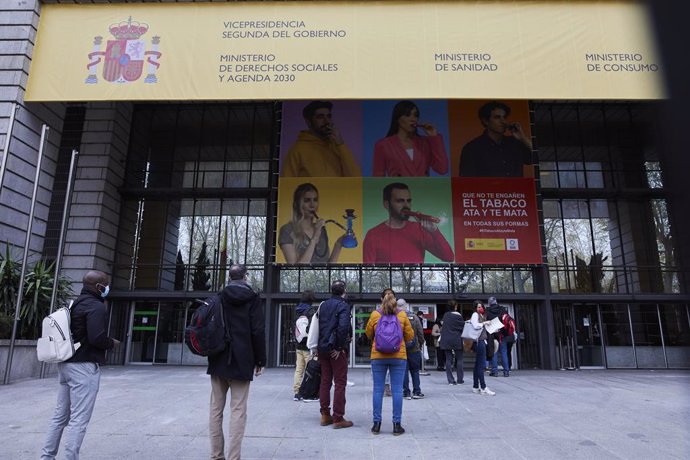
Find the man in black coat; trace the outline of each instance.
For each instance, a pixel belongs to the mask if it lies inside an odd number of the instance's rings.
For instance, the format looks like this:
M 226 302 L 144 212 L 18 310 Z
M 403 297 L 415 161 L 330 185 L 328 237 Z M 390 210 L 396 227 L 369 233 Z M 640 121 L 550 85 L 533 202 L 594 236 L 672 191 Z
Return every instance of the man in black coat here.
M 228 460 L 241 459 L 241 444 L 245 429 L 247 413 L 247 403 L 250 383 L 254 376 L 260 376 L 266 364 L 265 331 L 265 319 L 259 296 L 252 289 L 247 281 L 247 270 L 245 266 L 235 264 L 230 267 L 230 282 L 221 293 L 222 304 L 231 341 L 224 351 L 217 355 L 208 357 L 208 367 L 207 372 L 211 377 L 211 394 L 209 424 L 209 433 L 211 445 L 211 459 L 225 459 L 224 451 L 223 416 L 228 389 L 231 391 L 231 409 Z
M 105 364 L 105 352 L 121 342 L 107 336 L 107 316 L 104 300 L 108 295 L 110 287 L 109 277 L 104 272 L 92 270 L 86 273 L 82 281 L 83 287 L 80 295 L 73 304 L 70 313 L 71 318 L 70 327 L 74 343 L 80 342 L 80 346 L 69 360 L 57 364 L 60 388 L 56 407 L 42 451 L 41 459 L 56 459 L 63 430 L 66 428 L 64 451 L 65 458 L 78 459 L 81 446 L 92 414 L 100 384 L 100 366 Z
M 490 336 L 490 339 L 499 341 L 499 348 L 494 350 L 491 359 L 491 370 L 489 376 L 498 377 L 498 359 L 501 358 L 501 362 L 503 369 L 504 377 L 509 377 L 509 368 L 507 354 L 507 343 L 502 338 L 502 331 L 498 331 Z M 503 306 L 499 305 L 495 297 L 490 297 L 488 300 L 489 307 L 487 309 L 486 319 L 491 320 L 495 318 L 501 318 L 504 313 L 507 313 L 507 309 Z
M 318 357 L 321 364 L 321 383 L 319 396 L 321 416 L 321 426 L 333 425 L 335 429 L 352 427 L 353 423 L 344 418 L 346 398 L 345 400 L 345 391 L 347 383 L 348 359 L 348 351 L 352 335 L 351 314 L 351 307 L 344 299 L 346 294 L 344 282 L 339 280 L 333 282 L 331 286 L 332 297 L 321 304 L 318 314 L 319 323 Z M 333 404 L 333 414 L 331 417 L 330 406 L 330 392 L 332 384 L 334 385 Z

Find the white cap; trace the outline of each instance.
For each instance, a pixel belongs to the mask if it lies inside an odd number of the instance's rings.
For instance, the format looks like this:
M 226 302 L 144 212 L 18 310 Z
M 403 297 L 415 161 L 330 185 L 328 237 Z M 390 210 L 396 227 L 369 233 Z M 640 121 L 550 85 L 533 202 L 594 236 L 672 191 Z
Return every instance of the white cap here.
M 409 306 L 404 298 L 399 298 L 397 301 L 397 306 L 400 308 L 407 310 Z

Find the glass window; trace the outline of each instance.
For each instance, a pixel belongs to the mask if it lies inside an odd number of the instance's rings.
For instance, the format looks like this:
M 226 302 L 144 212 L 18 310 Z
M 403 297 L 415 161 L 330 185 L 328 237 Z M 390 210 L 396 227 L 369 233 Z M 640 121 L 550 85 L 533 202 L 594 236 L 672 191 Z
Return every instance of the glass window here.
M 602 325 L 607 367 L 612 368 L 635 368 L 635 360 L 632 345 L 632 337 L 630 327 L 630 322 L 627 305 L 601 305 Z
M 641 305 L 633 304 L 629 306 L 633 329 L 633 335 L 635 346 L 635 352 L 637 360 L 637 367 L 642 368 L 665 368 L 666 366 L 662 344 L 661 333 L 659 322 L 659 317 L 656 305 Z
M 669 304 L 659 306 L 665 349 L 669 368 L 690 368 L 690 316 L 687 305 L 675 305 Z

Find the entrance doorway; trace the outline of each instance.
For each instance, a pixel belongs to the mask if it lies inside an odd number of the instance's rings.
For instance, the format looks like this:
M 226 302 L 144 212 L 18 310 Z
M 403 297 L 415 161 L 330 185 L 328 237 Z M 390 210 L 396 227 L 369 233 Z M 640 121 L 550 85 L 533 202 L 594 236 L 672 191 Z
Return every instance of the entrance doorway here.
M 133 303 L 131 309 L 131 329 L 130 341 L 128 345 L 128 362 L 135 364 L 206 364 L 206 359 L 192 354 L 184 344 L 184 330 L 189 318 L 196 307 L 192 302 L 158 301 L 139 301 Z

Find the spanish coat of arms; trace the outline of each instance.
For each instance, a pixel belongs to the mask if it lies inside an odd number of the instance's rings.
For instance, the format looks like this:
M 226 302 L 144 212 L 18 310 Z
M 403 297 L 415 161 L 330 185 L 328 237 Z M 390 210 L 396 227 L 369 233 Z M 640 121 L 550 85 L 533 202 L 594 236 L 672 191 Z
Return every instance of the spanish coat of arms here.
M 93 50 L 88 56 L 90 61 L 86 68 L 90 71 L 84 83 L 93 84 L 98 83 L 98 65 L 104 60 L 102 78 L 109 82 L 122 83 L 137 81 L 143 74 L 145 65 L 147 65 L 145 83 L 157 83 L 156 71 L 160 66 L 158 60 L 162 56 L 158 49 L 160 41 L 160 36 L 152 36 L 150 49 L 146 51 L 146 41 L 140 38 L 149 30 L 148 24 L 141 23 L 134 21 L 129 17 L 128 21 L 110 25 L 109 30 L 115 39 L 107 41 L 105 52 L 101 50 L 103 37 L 99 36 L 94 37 Z

